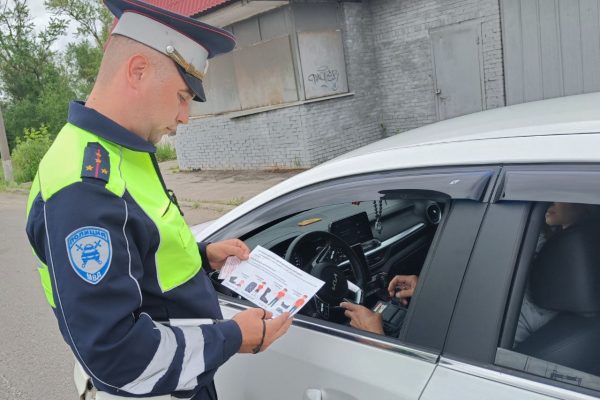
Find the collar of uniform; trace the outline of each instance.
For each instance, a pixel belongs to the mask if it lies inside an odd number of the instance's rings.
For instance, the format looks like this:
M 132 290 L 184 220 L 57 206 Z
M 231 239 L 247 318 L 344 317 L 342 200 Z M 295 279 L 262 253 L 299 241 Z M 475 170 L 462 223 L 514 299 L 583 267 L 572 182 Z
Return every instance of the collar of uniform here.
M 69 107 L 68 122 L 77 126 L 107 140 L 132 150 L 151 153 L 155 153 L 156 149 L 154 145 L 147 141 L 93 109 L 85 107 L 83 102 L 72 101 Z

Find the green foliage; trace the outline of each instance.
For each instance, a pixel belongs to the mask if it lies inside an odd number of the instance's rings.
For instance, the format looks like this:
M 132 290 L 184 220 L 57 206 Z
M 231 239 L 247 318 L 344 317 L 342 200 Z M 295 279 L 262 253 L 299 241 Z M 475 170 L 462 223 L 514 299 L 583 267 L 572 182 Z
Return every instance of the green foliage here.
M 4 3 L 4 7 L 0 9 L 0 89 L 2 93 L 2 105 L 9 144 L 13 148 L 17 137 L 22 135 L 25 128 L 37 127 L 44 123 L 54 135 L 64 123 L 67 113 L 64 97 L 71 98 L 75 95 L 68 83 L 65 69 L 57 61 L 57 55 L 52 46 L 60 36 L 64 34 L 66 26 L 65 22 L 53 17 L 47 27 L 37 33 L 26 0 L 16 0 Z
M 113 19 L 112 15 L 100 0 L 46 0 L 45 5 L 55 16 L 60 17 L 66 16 L 68 21 L 76 23 L 76 35 L 79 40 L 77 42 L 68 44 L 64 57 L 68 67 L 73 86 L 79 96 L 84 96 L 91 91 L 100 65 L 103 53 L 103 47 L 107 39 Z
M 60 76 L 61 72 L 54 62 L 55 52 L 50 48 L 60 36 L 64 34 L 66 26 L 65 22 L 53 17 L 46 28 L 40 32 L 36 32 L 26 0 L 14 0 L 12 9 L 8 7 L 8 3 L 4 3 L 4 9 L 0 11 L 0 72 L 2 79 L 2 88 L 6 96 L 17 101 L 27 98 L 40 96 L 46 82 L 53 81 Z
M 103 2 L 95 0 L 45 0 L 45 6 L 57 16 L 66 16 L 69 21 L 74 21 L 77 25 L 77 36 L 80 38 L 90 38 L 94 43 L 94 47 L 102 49 L 106 39 L 113 20 L 113 16 L 104 5 Z
M 36 30 L 26 0 L 5 0 L 0 7 L 0 105 L 4 114 L 5 125 L 10 147 L 14 148 L 17 137 L 22 136 L 24 131 L 45 124 L 52 139 L 64 125 L 67 115 L 69 102 L 76 98 L 83 98 L 90 92 L 101 61 L 104 43 L 107 37 L 113 17 L 100 0 L 46 0 L 46 6 L 54 15 L 47 26 L 41 30 Z M 77 41 L 69 44 L 63 54 L 58 52 L 52 47 L 71 23 L 75 23 Z
M 159 162 L 171 160 L 175 160 L 177 158 L 176 151 L 169 143 L 165 143 L 163 144 L 158 144 L 157 146 L 156 153 L 156 157 Z
M 44 124 L 38 129 L 26 129 L 22 138 L 16 138 L 16 146 L 11 154 L 16 182 L 27 182 L 33 180 L 38 168 L 40 161 L 49 148 L 52 143 L 48 129 Z
M 6 191 L 7 183 L 4 178 L 4 171 L 3 167 L 0 166 L 0 192 Z M 1 158 L 0 160 L 1 162 Z
M 226 205 L 234 206 L 238 206 L 244 202 L 245 201 L 244 197 L 235 197 L 231 199 L 230 199 L 225 202 Z
M 3 107 L 4 114 L 5 126 L 9 140 L 9 144 L 13 149 L 16 142 L 16 138 L 22 135 L 26 129 L 45 125 L 53 138 L 65 123 L 67 117 L 68 105 L 70 101 L 76 97 L 75 92 L 69 86 L 67 76 L 63 76 L 55 81 L 50 81 L 46 83 L 43 91 L 36 97 L 28 97 L 19 101 L 9 102 Z
M 103 48 L 95 47 L 89 41 L 84 40 L 77 43 L 72 43 L 68 44 L 65 54 L 65 63 L 69 68 L 69 74 L 72 79 L 72 85 L 78 96 L 82 97 L 91 92 L 103 55 Z

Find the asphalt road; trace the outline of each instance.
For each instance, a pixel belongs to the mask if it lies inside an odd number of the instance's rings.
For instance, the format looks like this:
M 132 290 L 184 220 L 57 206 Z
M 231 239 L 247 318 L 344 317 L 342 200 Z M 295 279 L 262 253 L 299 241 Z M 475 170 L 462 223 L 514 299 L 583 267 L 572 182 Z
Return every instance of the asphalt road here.
M 60 335 L 55 318 L 44 296 L 37 271 L 36 260 L 31 251 L 25 233 L 25 219 L 26 195 L 17 193 L 0 193 L 0 362 L 0 400 L 42 399 L 49 400 L 76 399 L 77 395 L 72 382 L 72 371 L 73 359 L 69 349 Z
M 24 399 L 65 400 L 78 398 L 73 383 L 73 356 L 60 335 L 56 320 L 45 298 L 39 279 L 36 260 L 31 251 L 25 233 L 25 213 L 27 197 L 26 193 L 0 192 L 0 400 L 19 400 Z M 216 218 L 242 201 L 299 172 L 223 171 L 201 171 L 185 173 L 177 172 L 175 161 L 161 164 L 167 185 L 177 193 L 188 224 L 192 225 Z

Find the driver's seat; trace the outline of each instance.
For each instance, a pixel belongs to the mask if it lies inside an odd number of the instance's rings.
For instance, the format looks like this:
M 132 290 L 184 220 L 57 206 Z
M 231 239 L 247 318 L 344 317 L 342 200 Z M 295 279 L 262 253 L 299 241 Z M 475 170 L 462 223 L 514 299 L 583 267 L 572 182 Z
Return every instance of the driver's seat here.
M 530 273 L 531 296 L 534 303 L 538 306 L 559 312 L 556 316 L 516 347 L 514 351 L 596 375 L 600 375 L 600 345 L 600 284 L 600 229 L 597 222 L 572 226 L 550 238 L 538 255 Z

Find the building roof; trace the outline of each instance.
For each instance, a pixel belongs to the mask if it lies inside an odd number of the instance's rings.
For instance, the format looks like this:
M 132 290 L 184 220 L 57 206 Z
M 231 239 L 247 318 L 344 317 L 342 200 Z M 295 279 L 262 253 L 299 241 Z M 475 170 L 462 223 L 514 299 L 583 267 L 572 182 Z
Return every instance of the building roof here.
M 233 0 L 144 0 L 145 2 L 182 15 L 194 17 L 214 8 L 235 1 Z

